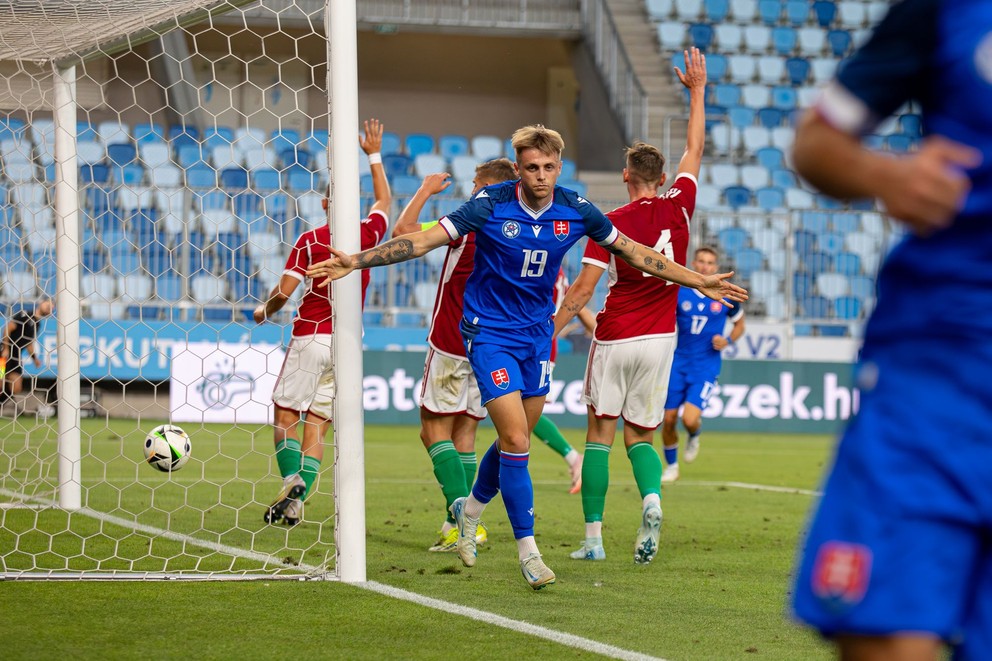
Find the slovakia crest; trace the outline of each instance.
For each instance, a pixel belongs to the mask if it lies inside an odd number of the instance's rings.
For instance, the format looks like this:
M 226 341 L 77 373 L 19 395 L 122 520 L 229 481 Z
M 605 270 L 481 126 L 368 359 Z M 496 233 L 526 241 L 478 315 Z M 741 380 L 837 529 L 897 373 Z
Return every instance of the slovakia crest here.
M 521 228 L 519 223 L 513 220 L 508 220 L 503 223 L 502 228 L 502 232 L 505 237 L 509 239 L 514 239 L 520 234 Z
M 501 390 L 506 390 L 509 385 L 509 377 L 506 368 L 501 368 L 491 372 L 491 377 L 494 385 Z
M 715 314 L 721 312 L 723 305 L 720 301 L 712 301 L 710 304 L 710 311 Z
M 813 591 L 820 599 L 842 606 L 854 605 L 862 600 L 867 590 L 871 572 L 872 556 L 870 549 L 863 545 L 846 542 L 832 541 L 822 545 L 817 554 L 811 578 Z
M 556 220 L 553 224 L 553 229 L 555 237 L 560 241 L 564 240 L 569 236 L 570 228 L 570 222 L 563 220 Z

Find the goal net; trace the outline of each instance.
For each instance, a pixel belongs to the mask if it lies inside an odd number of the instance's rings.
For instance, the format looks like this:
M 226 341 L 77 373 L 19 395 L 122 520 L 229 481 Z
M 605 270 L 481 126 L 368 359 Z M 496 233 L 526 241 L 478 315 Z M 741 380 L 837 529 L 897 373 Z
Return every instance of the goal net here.
M 275 323 L 254 324 L 252 311 L 278 281 L 296 235 L 328 221 L 321 203 L 329 184 L 328 42 L 323 1 L 253 3 L 192 0 L 138 0 L 85 3 L 74 0 L 5 1 L 0 33 L 0 315 L 11 339 L 0 421 L 0 577 L 249 578 L 338 576 L 334 449 L 329 450 L 297 526 L 267 525 L 262 516 L 283 485 L 273 451 L 271 392 L 288 338 L 292 304 Z M 191 458 L 179 471 L 159 472 L 146 462 L 143 448 L 147 433 L 163 422 L 181 426 L 191 438 Z M 14 342 L 23 327 L 37 323 L 37 343 Z M 39 311 L 45 298 L 56 300 L 55 314 L 45 318 Z M 357 101 L 355 123 L 341 144 L 356 145 Z

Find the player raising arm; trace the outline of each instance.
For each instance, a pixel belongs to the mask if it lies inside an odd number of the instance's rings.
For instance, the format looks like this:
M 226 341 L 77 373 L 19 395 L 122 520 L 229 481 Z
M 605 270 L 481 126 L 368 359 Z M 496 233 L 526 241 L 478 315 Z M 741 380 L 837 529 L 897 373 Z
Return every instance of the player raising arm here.
M 550 380 L 549 365 L 554 307 L 551 292 L 564 255 L 585 234 L 642 271 L 701 289 L 714 299 L 746 300 L 746 291 L 729 282 L 730 273 L 705 278 L 619 233 L 597 208 L 573 192 L 556 186 L 564 143 L 558 133 L 539 125 L 520 128 L 513 137 L 519 181 L 484 188 L 465 204 L 425 232 L 404 236 L 353 256 L 331 249 L 335 257 L 313 266 L 307 273 L 312 277 L 341 278 L 352 271 L 409 260 L 474 231 L 477 245 L 474 270 L 466 285 L 461 333 L 485 403 L 499 438 L 483 457 L 471 495 L 453 502 L 452 509 L 459 527 L 458 553 L 466 567 L 476 562 L 476 528 L 484 507 L 500 490 L 517 542 L 521 571 L 534 590 L 554 582 L 555 574 L 543 562 L 534 537 L 534 509 L 533 488 L 528 469 L 530 434 L 542 411 Z

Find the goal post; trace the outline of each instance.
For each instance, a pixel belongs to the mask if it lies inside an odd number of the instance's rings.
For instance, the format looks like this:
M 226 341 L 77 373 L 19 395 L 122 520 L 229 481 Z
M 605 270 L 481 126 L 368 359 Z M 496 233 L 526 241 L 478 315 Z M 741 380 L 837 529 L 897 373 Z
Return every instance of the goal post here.
M 0 26 L 0 310 L 5 324 L 21 311 L 37 322 L 40 368 L 26 350 L 20 354 L 23 389 L 0 403 L 0 579 L 197 579 L 308 578 L 365 581 L 365 546 L 360 283 L 357 276 L 335 284 L 335 356 L 338 385 L 333 439 L 296 527 L 265 524 L 263 514 L 283 484 L 274 454 L 271 394 L 290 332 L 291 304 L 274 323 L 255 324 L 250 314 L 278 281 L 296 236 L 328 222 L 320 198 L 332 190 L 332 218 L 352 221 L 331 224 L 336 246 L 358 251 L 359 185 L 355 4 L 306 0 L 248 5 L 244 0 L 111 0 L 84 6 L 62 0 L 42 0 L 30 6 L 14 4 L 14 18 Z M 143 460 L 146 433 L 165 421 L 183 426 L 192 440 L 192 458 L 181 471 L 159 473 Z M 52 318 L 37 318 L 37 303 L 48 297 L 56 302 Z

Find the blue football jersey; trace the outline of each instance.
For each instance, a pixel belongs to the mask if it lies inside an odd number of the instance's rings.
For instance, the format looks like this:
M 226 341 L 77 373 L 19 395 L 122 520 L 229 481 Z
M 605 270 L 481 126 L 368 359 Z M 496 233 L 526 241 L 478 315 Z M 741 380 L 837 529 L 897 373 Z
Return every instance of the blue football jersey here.
M 992 3 L 987 0 L 905 0 L 894 5 L 867 42 L 838 72 L 837 80 L 829 85 L 816 105 L 820 115 L 834 127 L 854 135 L 868 134 L 883 119 L 911 100 L 920 104 L 924 134 L 938 134 L 981 150 L 984 162 L 967 172 L 973 187 L 951 227 L 926 238 L 910 236 L 892 250 L 880 274 L 878 304 L 866 331 L 866 339 L 907 335 L 979 338 L 984 341 L 992 327 L 992 230 L 992 111 Z M 967 323 L 938 322 L 933 315 L 938 310 L 967 310 Z
M 690 362 L 701 369 L 712 371 L 714 375 L 719 373 L 721 353 L 712 347 L 712 338 L 716 335 L 725 335 L 727 321 L 736 322 L 745 314 L 739 303 L 732 302 L 732 307 L 728 307 L 703 295 L 693 288 L 680 287 L 677 311 L 678 339 L 675 354 L 675 363 Z
M 606 216 L 593 205 L 572 191 L 556 186 L 551 204 L 538 213 L 528 209 L 520 200 L 517 180 L 482 188 L 472 199 L 439 221 L 453 240 L 472 232 L 477 233 L 474 269 L 466 284 L 463 316 L 472 323 L 486 327 L 506 327 L 521 328 L 548 321 L 555 310 L 552 294 L 561 263 L 568 250 L 585 235 L 602 245 L 611 245 L 619 234 Z

